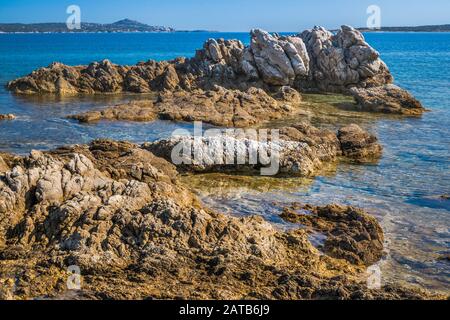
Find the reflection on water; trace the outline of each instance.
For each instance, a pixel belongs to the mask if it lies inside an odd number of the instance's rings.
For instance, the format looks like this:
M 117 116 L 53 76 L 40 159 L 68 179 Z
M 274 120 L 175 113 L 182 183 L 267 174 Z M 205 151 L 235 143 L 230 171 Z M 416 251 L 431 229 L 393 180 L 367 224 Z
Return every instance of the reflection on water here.
M 21 154 L 28 154 L 32 149 L 47 150 L 63 145 L 88 143 L 95 138 L 110 138 L 118 140 L 126 140 L 138 143 L 152 141 L 170 136 L 171 132 L 179 128 L 191 129 L 193 125 L 185 123 L 175 123 L 164 121 L 156 121 L 151 123 L 111 122 L 106 121 L 93 124 L 81 124 L 74 120 L 66 119 L 68 115 L 74 114 L 90 110 L 100 109 L 106 106 L 126 102 L 132 100 L 153 99 L 153 95 L 95 95 L 91 96 L 81 95 L 65 97 L 47 96 L 8 95 L 0 95 L 0 99 L 14 101 L 14 110 L 0 110 L 0 113 L 14 113 L 18 118 L 14 121 L 5 121 L 0 124 L 0 150 Z

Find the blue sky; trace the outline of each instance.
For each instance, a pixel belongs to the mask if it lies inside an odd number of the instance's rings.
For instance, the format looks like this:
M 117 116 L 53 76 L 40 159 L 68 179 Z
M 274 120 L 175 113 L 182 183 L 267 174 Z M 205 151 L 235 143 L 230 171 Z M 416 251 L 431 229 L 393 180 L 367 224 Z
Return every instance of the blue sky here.
M 227 0 L 144 0 L 38 0 L 0 0 L 0 22 L 65 22 L 67 17 L 66 8 L 72 4 L 80 5 L 82 12 L 82 21 L 106 23 L 128 18 L 154 25 L 162 25 L 171 26 L 177 29 L 203 29 L 223 31 L 247 31 L 252 28 L 258 27 L 273 31 L 297 31 L 317 25 L 333 28 L 343 24 L 348 24 L 356 26 L 365 26 L 367 18 L 366 10 L 369 5 L 376 4 L 382 9 L 382 26 L 420 25 L 429 24 L 450 24 L 450 0 L 347 0 Z

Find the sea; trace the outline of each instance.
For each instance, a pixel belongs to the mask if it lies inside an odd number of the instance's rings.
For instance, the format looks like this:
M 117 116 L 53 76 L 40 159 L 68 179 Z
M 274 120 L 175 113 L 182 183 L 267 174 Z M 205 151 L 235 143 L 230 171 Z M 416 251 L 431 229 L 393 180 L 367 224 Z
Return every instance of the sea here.
M 318 116 L 312 117 L 316 125 L 333 128 L 352 122 L 357 123 L 378 136 L 384 148 L 383 158 L 377 164 L 363 165 L 344 163 L 314 179 L 269 179 L 240 180 L 234 177 L 204 175 L 196 181 L 199 197 L 209 206 L 230 215 L 260 215 L 280 228 L 287 227 L 278 219 L 279 209 L 273 203 L 299 202 L 317 204 L 339 203 L 363 208 L 379 219 L 386 234 L 386 255 L 379 264 L 383 284 L 394 282 L 450 293 L 450 201 L 441 196 L 450 194 L 450 33 L 366 33 L 366 41 L 377 49 L 395 77 L 395 82 L 415 95 L 429 111 L 420 118 L 402 118 L 343 111 L 319 97 L 306 95 L 305 99 Z M 168 137 L 177 128 L 191 128 L 192 124 L 157 121 L 152 123 L 104 122 L 88 125 L 65 119 L 68 115 L 142 97 L 134 95 L 101 95 L 69 97 L 65 98 L 48 96 L 41 97 L 13 95 L 4 88 L 7 82 L 56 61 L 71 65 L 82 65 L 105 59 L 118 64 L 134 64 L 141 61 L 172 59 L 181 56 L 192 57 L 208 38 L 238 39 L 249 44 L 249 33 L 221 33 L 193 32 L 187 33 L 50 34 L 0 34 L 0 114 L 12 113 L 17 116 L 17 120 L 0 122 L 0 152 L 9 152 L 24 155 L 33 150 L 46 150 L 69 144 L 87 143 L 96 138 L 110 138 L 140 143 Z

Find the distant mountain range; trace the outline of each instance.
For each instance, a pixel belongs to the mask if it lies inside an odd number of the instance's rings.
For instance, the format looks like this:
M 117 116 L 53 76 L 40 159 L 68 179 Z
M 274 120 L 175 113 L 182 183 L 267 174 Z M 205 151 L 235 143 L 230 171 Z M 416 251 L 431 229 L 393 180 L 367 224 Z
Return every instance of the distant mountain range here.
M 444 25 L 428 25 L 424 26 L 402 27 L 383 27 L 379 29 L 359 28 L 357 29 L 363 32 L 418 32 L 450 32 L 450 24 L 446 24 Z
M 174 28 L 162 26 L 153 26 L 128 19 L 124 19 L 110 24 L 88 23 L 81 22 L 81 29 L 75 30 L 69 30 L 66 25 L 66 23 L 36 23 L 32 24 L 12 23 L 0 23 L 0 32 L 7 33 L 65 33 L 72 32 L 76 33 L 85 32 L 90 32 L 94 33 L 99 32 L 107 32 L 111 33 L 118 32 L 175 32 Z

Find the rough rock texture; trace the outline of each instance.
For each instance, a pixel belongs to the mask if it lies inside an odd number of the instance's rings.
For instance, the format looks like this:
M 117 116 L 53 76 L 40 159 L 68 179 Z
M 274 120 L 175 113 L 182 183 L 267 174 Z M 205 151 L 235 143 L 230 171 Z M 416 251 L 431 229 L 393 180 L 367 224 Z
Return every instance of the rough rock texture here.
M 96 141 L 88 146 L 77 146 L 62 148 L 49 153 L 34 152 L 28 157 L 15 159 L 9 170 L 0 174 L 0 297 L 15 299 L 49 297 L 99 299 L 173 299 L 180 298 L 203 299 L 237 299 L 248 298 L 271 299 L 372 299 L 432 298 L 424 292 L 389 286 L 379 290 L 370 290 L 366 287 L 363 275 L 364 267 L 320 253 L 310 242 L 305 230 L 279 231 L 259 217 L 241 218 L 228 217 L 203 208 L 192 194 L 177 182 L 176 171 L 171 164 L 130 143 L 107 141 Z M 66 284 L 71 274 L 66 267 L 75 265 L 80 268 L 82 278 L 81 291 L 68 291 Z
M 254 64 L 264 82 L 270 85 L 292 85 L 296 77 L 307 77 L 309 68 L 309 58 L 304 43 L 300 38 L 288 37 L 281 39 L 259 29 L 251 31 L 251 44 L 250 48 L 253 55 L 253 60 L 245 60 L 249 65 Z
M 397 114 L 412 115 L 414 116 L 421 115 L 425 110 L 421 103 L 405 90 L 395 85 L 390 84 L 384 86 L 369 88 L 354 88 L 350 89 L 350 93 L 355 99 L 358 104 L 359 109 L 364 111 Z
M 345 92 L 347 88 L 356 87 L 373 87 L 391 83 L 393 79 L 386 65 L 379 57 L 379 53 L 368 44 L 361 33 L 353 28 L 348 26 L 342 26 L 336 35 L 333 34 L 322 27 L 316 27 L 311 30 L 307 30 L 300 34 L 305 44 L 308 51 L 311 63 L 309 76 L 306 81 L 300 81 L 299 86 L 308 90 L 316 90 L 328 92 Z
M 0 114 L 0 121 L 5 120 L 12 120 L 16 119 L 16 116 L 12 114 Z
M 68 117 L 83 122 L 94 122 L 100 120 L 154 121 L 157 117 L 164 120 L 183 121 L 202 121 L 216 126 L 233 127 L 246 127 L 291 115 L 298 111 L 301 98 L 297 91 L 289 87 L 283 87 L 274 94 L 275 99 L 261 89 L 251 88 L 244 92 L 236 90 L 230 90 L 216 86 L 212 90 L 206 91 L 199 89 L 188 91 L 181 90 L 172 92 L 167 90 L 160 93 L 158 99 L 154 104 L 151 100 L 132 102 L 107 108 L 103 110 L 88 112 Z
M 252 86 L 260 86 L 268 89 L 273 86 L 301 84 L 301 88 L 315 88 L 324 91 L 343 92 L 350 86 L 363 87 L 390 83 L 392 79 L 386 66 L 379 58 L 379 54 L 366 43 L 361 33 L 344 25 L 336 37 L 321 27 L 309 30 L 297 36 L 284 36 L 272 35 L 263 30 L 257 29 L 251 31 L 251 44 L 247 48 L 239 40 L 210 39 L 205 43 L 203 49 L 198 50 L 194 58 L 160 62 L 150 61 L 133 66 L 121 66 L 113 64 L 107 60 L 87 66 L 70 67 L 59 63 L 54 63 L 48 67 L 40 69 L 25 77 L 8 83 L 8 88 L 19 93 L 57 93 L 62 94 L 108 92 L 144 92 L 165 90 L 174 90 L 180 87 L 186 90 L 196 88 L 209 89 L 216 85 L 221 85 L 229 88 L 245 90 Z
M 106 109 L 91 111 L 87 112 L 76 115 L 72 115 L 67 118 L 78 120 L 83 123 L 89 123 L 96 122 L 101 120 L 118 121 L 132 121 L 141 122 L 152 121 L 158 118 L 153 102 L 149 100 L 143 101 L 135 101 L 128 103 L 105 108 Z
M 209 39 L 192 59 L 179 58 L 175 60 L 159 62 L 153 61 L 143 62 L 133 66 L 122 66 L 116 65 L 107 60 L 92 63 L 88 66 L 69 67 L 59 63 L 54 63 L 48 67 L 37 70 L 27 76 L 8 83 L 8 88 L 17 93 L 49 93 L 64 94 L 87 93 L 110 93 L 127 92 L 142 93 L 166 90 L 171 91 L 202 89 L 210 90 L 216 86 L 245 91 L 253 87 L 261 88 L 269 93 L 283 86 L 289 86 L 299 91 L 337 92 L 347 94 L 351 88 L 365 88 L 382 87 L 393 82 L 391 74 L 377 51 L 368 45 L 360 32 L 348 26 L 343 26 L 335 35 L 321 27 L 305 31 L 299 35 L 289 36 L 272 35 L 260 29 L 251 30 L 251 46 L 245 47 L 239 40 Z M 410 98 L 407 92 L 393 94 L 389 91 L 374 88 L 382 101 L 385 97 L 390 108 L 380 106 L 381 101 L 374 104 L 369 98 L 369 106 L 362 109 L 382 111 L 402 108 L 411 109 L 407 102 Z M 354 97 L 364 100 L 360 103 L 363 107 L 365 95 L 358 95 Z M 415 109 L 420 114 L 420 108 Z
M 314 232 L 319 232 L 326 235 L 326 239 L 321 249 L 327 254 L 338 259 L 344 259 L 354 264 L 369 266 L 377 262 L 382 258 L 383 252 L 384 235 L 382 229 L 376 219 L 363 211 L 357 208 L 335 205 L 331 205 L 323 207 L 316 207 L 308 205 L 293 204 L 291 207 L 286 207 L 280 217 L 288 222 L 301 224 L 308 227 L 312 228 Z
M 368 133 L 355 124 L 353 124 L 346 127 L 342 128 L 338 131 L 338 138 L 341 144 L 341 148 L 343 155 L 349 158 L 362 162 L 380 158 L 382 154 L 383 148 L 378 142 L 377 137 Z
M 341 130 L 348 135 L 340 137 L 344 143 L 342 146 L 336 134 L 331 131 L 318 129 L 307 123 L 301 123 L 295 126 L 282 128 L 279 131 L 279 140 L 275 142 L 269 132 L 267 141 L 262 141 L 257 132 L 247 131 L 239 131 L 223 134 L 219 131 L 214 135 L 196 138 L 192 136 L 179 136 L 144 144 L 144 148 L 165 159 L 172 162 L 174 153 L 180 159 L 177 164 L 179 170 L 191 172 L 254 172 L 270 165 L 270 160 L 279 162 L 279 169 L 278 174 L 287 174 L 307 177 L 316 175 L 326 164 L 337 160 L 339 156 L 344 155 L 351 159 L 362 162 L 369 158 L 373 159 L 381 156 L 382 149 L 375 138 L 356 125 Z
M 179 91 L 173 93 L 167 92 L 160 94 L 157 104 L 158 111 L 162 119 L 178 121 L 201 121 L 219 126 L 232 127 L 244 127 L 249 126 L 295 114 L 295 110 L 298 110 L 298 104 L 300 100 L 298 92 L 292 89 L 284 89 L 292 93 L 290 97 L 285 93 L 279 93 L 279 97 L 283 101 L 277 101 L 261 89 L 251 88 L 244 92 L 236 90 L 228 90 L 221 87 L 215 87 L 214 90 L 207 91 L 197 90 L 191 92 Z

